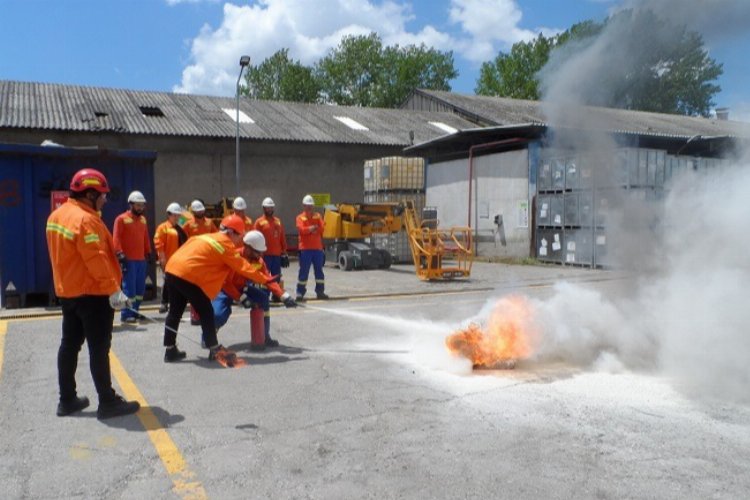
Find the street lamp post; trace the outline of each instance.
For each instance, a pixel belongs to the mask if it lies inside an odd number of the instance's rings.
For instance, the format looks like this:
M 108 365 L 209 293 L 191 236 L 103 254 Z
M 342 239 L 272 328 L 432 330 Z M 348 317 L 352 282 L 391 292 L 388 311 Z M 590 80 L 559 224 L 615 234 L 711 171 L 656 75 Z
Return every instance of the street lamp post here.
M 250 56 L 242 55 L 239 62 L 240 66 L 240 70 L 236 86 L 236 158 L 235 179 L 236 183 L 235 196 L 240 196 L 240 118 L 239 114 L 240 96 L 240 82 L 244 68 L 250 64 Z

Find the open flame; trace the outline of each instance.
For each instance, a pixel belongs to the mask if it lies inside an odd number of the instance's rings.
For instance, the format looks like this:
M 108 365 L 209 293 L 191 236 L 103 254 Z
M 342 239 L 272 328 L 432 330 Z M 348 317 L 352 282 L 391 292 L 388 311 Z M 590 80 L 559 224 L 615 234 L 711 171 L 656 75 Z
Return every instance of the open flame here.
M 474 368 L 513 368 L 517 360 L 528 358 L 533 352 L 538 335 L 533 319 L 533 309 L 529 300 L 522 296 L 508 296 L 499 300 L 493 309 L 484 327 L 474 322 L 448 336 L 445 341 L 446 346 L 451 353 L 465 357 L 472 361 Z

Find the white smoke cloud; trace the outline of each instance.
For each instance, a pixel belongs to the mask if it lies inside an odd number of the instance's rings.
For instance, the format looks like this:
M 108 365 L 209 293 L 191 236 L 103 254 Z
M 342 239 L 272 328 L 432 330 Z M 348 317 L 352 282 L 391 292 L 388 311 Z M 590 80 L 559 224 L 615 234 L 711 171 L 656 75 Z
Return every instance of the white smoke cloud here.
M 458 56 L 476 62 L 487 60 L 495 56 L 500 49 L 508 49 L 515 41 L 532 39 L 537 33 L 519 27 L 521 12 L 515 0 L 452 0 L 448 18 L 461 29 L 459 33 L 448 33 L 428 24 L 415 31 L 407 30 L 407 24 L 415 18 L 409 3 L 392 1 L 378 2 L 370 0 L 260 0 L 244 6 L 224 3 L 222 24 L 216 28 L 204 24 L 200 32 L 191 42 L 190 63 L 183 71 L 181 83 L 173 88 L 174 92 L 216 95 L 232 95 L 239 71 L 239 55 L 250 54 L 255 65 L 282 48 L 288 48 L 291 57 L 309 65 L 320 59 L 346 35 L 364 35 L 374 31 L 379 34 L 386 45 L 424 44 L 439 50 L 454 50 Z M 544 33 L 553 33 L 560 30 L 540 28 Z

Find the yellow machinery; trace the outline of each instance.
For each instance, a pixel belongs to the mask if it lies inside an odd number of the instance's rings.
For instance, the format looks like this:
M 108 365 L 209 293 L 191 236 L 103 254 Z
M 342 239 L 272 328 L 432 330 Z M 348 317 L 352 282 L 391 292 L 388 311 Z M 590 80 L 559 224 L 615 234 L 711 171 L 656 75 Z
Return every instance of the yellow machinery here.
M 420 220 L 412 201 L 407 201 L 404 213 L 404 220 L 417 276 L 423 280 L 437 280 L 469 277 L 473 261 L 472 236 L 471 227 L 454 227 L 447 229 L 438 229 L 438 221 L 434 219 Z
M 373 234 L 384 234 L 401 232 L 403 225 L 402 213 L 403 205 L 396 203 L 383 203 L 344 203 L 326 207 L 324 218 L 325 225 L 323 237 L 326 242 L 326 260 L 337 262 L 340 268 L 344 270 L 360 269 L 389 268 L 392 262 L 392 255 L 386 250 L 376 248 L 363 240 Z

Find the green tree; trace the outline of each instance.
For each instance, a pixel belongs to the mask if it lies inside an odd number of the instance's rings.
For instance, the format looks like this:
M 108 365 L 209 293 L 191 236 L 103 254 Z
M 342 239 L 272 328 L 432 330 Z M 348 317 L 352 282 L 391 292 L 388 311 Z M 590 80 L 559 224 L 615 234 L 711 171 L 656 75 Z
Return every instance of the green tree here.
M 250 67 L 245 76 L 245 85 L 241 90 L 241 94 L 258 99 L 292 101 L 301 102 L 315 102 L 319 99 L 320 85 L 314 73 L 312 68 L 304 66 L 298 61 L 290 60 L 287 48 L 278 51 L 258 65 Z
M 457 76 L 451 52 L 441 52 L 423 45 L 418 46 L 412 45 L 402 47 L 397 45 L 384 47 L 380 38 L 375 32 L 365 36 L 347 36 L 316 65 L 316 73 L 321 83 L 323 98 L 328 102 L 347 105 L 394 107 L 402 103 L 413 89 L 418 87 L 439 90 L 450 90 L 449 81 Z
M 372 33 L 367 36 L 347 36 L 316 65 L 316 73 L 321 83 L 324 99 L 329 102 L 345 105 L 373 106 L 377 75 L 382 71 L 382 42 L 377 34 Z
M 669 113 L 707 116 L 713 104 L 712 100 L 721 88 L 712 82 L 723 73 L 722 65 L 708 56 L 701 36 L 683 26 L 676 26 L 646 10 L 624 10 L 615 14 L 602 23 L 588 21 L 574 25 L 568 30 L 554 37 L 537 36 L 533 41 L 515 43 L 509 53 L 501 53 L 492 61 L 483 63 L 475 89 L 476 94 L 529 99 L 541 98 L 540 73 L 546 73 L 549 80 L 555 78 L 555 69 L 564 65 L 567 59 L 579 56 L 582 51 L 594 44 L 599 44 L 599 57 L 587 66 L 588 72 L 579 76 L 586 104 Z M 547 65 L 552 56 L 555 65 Z M 547 85 L 555 85 L 553 81 L 546 81 Z
M 458 71 L 454 68 L 453 52 L 441 52 L 423 45 L 418 46 L 412 45 L 401 47 L 397 45 L 386 47 L 382 54 L 382 69 L 376 79 L 374 106 L 383 107 L 397 107 L 405 101 L 411 91 L 418 88 L 449 91 L 451 88 L 448 82 L 458 76 Z
M 484 62 L 480 69 L 480 73 L 474 92 L 479 95 L 499 96 L 520 99 L 538 100 L 540 97 L 539 82 L 536 75 L 547 62 L 555 40 L 539 34 L 537 38 L 528 42 L 518 42 L 512 46 L 510 53 L 500 53 L 492 62 Z

